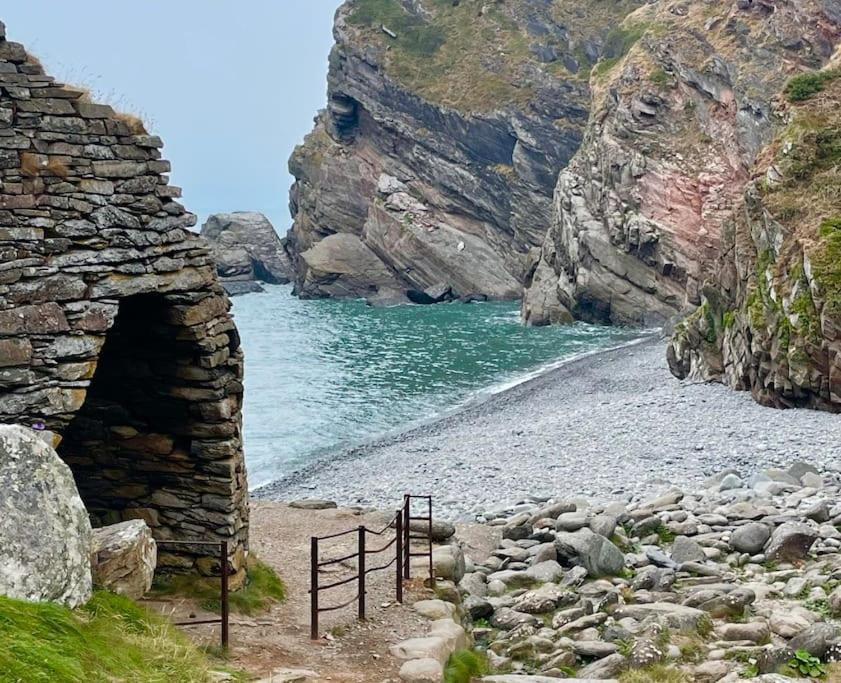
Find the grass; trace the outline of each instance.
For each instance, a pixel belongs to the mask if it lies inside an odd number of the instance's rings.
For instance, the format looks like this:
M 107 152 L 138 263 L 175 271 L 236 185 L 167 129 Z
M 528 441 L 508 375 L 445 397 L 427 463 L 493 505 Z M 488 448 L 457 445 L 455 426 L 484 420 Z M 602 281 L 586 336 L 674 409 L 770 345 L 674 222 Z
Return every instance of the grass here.
M 691 683 L 683 672 L 671 666 L 661 664 L 637 670 L 627 672 L 619 677 L 620 683 Z
M 668 529 L 665 525 L 661 523 L 654 529 L 652 533 L 656 534 L 658 538 L 661 545 L 666 545 L 671 543 L 676 539 L 676 534 Z
M 444 671 L 443 683 L 469 683 L 473 680 L 487 673 L 489 669 L 486 656 L 481 652 L 475 650 L 463 649 L 455 651 L 451 654 Z
M 264 612 L 272 605 L 283 601 L 286 595 L 284 584 L 274 571 L 251 554 L 247 562 L 248 577 L 242 589 L 229 593 L 229 605 L 232 612 L 248 615 Z M 197 600 L 202 608 L 217 613 L 221 610 L 219 579 L 215 577 L 204 577 L 192 575 L 168 575 L 156 578 L 151 594 L 158 596 L 172 595 Z
M 55 683 L 109 683 L 113 681 L 134 681 L 148 683 L 179 681 L 187 683 L 207 681 L 209 670 L 220 668 L 204 653 L 189 643 L 185 637 L 163 618 L 152 614 L 127 598 L 106 592 L 96 592 L 88 604 L 77 610 L 50 603 L 30 603 L 0 597 L 0 682 Z

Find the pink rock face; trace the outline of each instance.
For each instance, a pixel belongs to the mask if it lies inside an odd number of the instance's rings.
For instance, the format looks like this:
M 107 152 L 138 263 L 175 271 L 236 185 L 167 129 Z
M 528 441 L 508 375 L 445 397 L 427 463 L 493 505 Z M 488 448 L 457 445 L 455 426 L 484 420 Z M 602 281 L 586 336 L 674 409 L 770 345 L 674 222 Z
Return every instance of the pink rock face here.
M 560 177 L 556 190 L 553 222 L 526 287 L 523 310 L 529 323 L 542 324 L 559 318 L 558 311 L 566 308 L 579 318 L 606 322 L 659 323 L 701 303 L 703 283 L 714 274 L 723 238 L 760 152 L 772 141 L 778 120 L 773 104 L 792 72 L 811 69 L 832 55 L 841 27 L 828 20 L 822 4 L 813 0 L 799 0 L 769 9 L 756 3 L 739 8 L 732 3 L 688 4 L 679 12 L 664 4 L 647 5 L 627 18 L 622 27 L 645 26 L 642 36 L 614 66 L 606 65 L 592 73 L 593 109 L 582 147 Z M 795 38 L 790 27 L 802 26 L 804 31 Z

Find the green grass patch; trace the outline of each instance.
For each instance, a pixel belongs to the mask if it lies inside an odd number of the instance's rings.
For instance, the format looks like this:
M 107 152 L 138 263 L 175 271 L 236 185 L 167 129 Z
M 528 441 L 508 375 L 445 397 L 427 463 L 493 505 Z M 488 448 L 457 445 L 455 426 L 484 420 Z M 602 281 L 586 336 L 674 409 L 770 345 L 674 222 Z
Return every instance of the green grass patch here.
M 826 86 L 826 84 L 838 77 L 841 73 L 836 70 L 827 70 L 801 74 L 790 79 L 787 84 L 784 91 L 787 98 L 790 102 L 801 102 L 809 99 L 814 95 L 824 90 Z
M 819 227 L 820 241 L 811 255 L 812 265 L 812 275 L 820 287 L 823 300 L 833 315 L 841 315 L 841 217 L 824 220 Z
M 51 603 L 31 603 L 0 597 L 0 682 L 109 683 L 116 681 L 134 681 L 148 683 L 166 683 L 173 681 L 189 683 L 207 681 L 210 669 L 221 669 L 207 655 L 194 646 L 165 619 L 151 613 L 127 598 L 106 592 L 96 592 L 88 604 L 76 610 Z
M 356 0 L 354 7 L 347 20 L 352 24 L 373 28 L 379 30 L 384 26 L 398 35 L 394 40 L 396 47 L 410 55 L 418 57 L 431 57 L 440 49 L 446 40 L 446 35 L 440 27 L 428 22 L 416 15 L 407 12 L 398 0 Z
M 231 612 L 249 615 L 264 612 L 274 604 L 281 602 L 285 599 L 286 593 L 284 584 L 271 567 L 261 562 L 251 553 L 247 563 L 247 579 L 245 584 L 240 590 L 229 592 L 229 604 Z M 221 611 L 220 596 L 220 579 L 216 577 L 207 577 L 191 575 L 168 575 L 157 577 L 151 593 L 154 596 L 175 596 L 197 600 L 202 608 L 217 613 Z
M 443 683 L 469 683 L 475 678 L 485 675 L 489 669 L 485 654 L 475 650 L 464 649 L 453 652 L 450 656 L 444 671 Z

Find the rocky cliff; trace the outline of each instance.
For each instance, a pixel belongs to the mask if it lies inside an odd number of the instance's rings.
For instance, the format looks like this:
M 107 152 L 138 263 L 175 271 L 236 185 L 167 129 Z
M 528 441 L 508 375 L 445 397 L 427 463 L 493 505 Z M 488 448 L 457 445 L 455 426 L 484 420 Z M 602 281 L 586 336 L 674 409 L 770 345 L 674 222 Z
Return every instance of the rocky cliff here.
M 592 72 L 593 107 L 584 141 L 578 154 L 560 175 L 555 194 L 552 226 L 542 246 L 541 258 L 530 278 L 523 305 L 525 321 L 538 325 L 572 317 L 616 323 L 660 323 L 701 302 L 701 285 L 712 272 L 726 226 L 731 222 L 754 163 L 773 138 L 778 118 L 771 101 L 793 74 L 822 67 L 832 54 L 841 30 L 841 4 L 836 0 L 794 0 L 784 3 L 767 0 L 739 0 L 735 2 L 659 2 L 648 4 L 627 17 L 620 28 L 624 54 L 618 59 L 603 59 Z
M 737 389 L 750 390 L 759 402 L 782 407 L 801 406 L 841 411 L 841 172 L 841 71 L 837 60 L 833 67 L 800 76 L 790 81 L 775 110 L 780 123 L 773 141 L 759 159 L 735 211 L 725 227 L 722 254 L 713 276 L 702 291 L 702 304 L 694 314 L 677 327 L 669 351 L 670 368 L 677 376 L 720 380 Z
M 360 296 L 389 301 L 401 301 L 407 291 L 449 284 L 458 294 L 479 293 L 495 298 L 518 298 L 533 259 L 529 253 L 542 243 L 551 213 L 551 200 L 558 174 L 579 147 L 589 108 L 588 72 L 601 57 L 617 58 L 624 39 L 614 28 L 640 1 L 595 2 L 587 6 L 568 0 L 551 3 L 522 0 L 503 2 L 435 0 L 349 0 L 337 12 L 328 80 L 328 108 L 317 116 L 315 129 L 291 157 L 290 168 L 296 179 L 290 201 L 294 222 L 288 241 L 294 259 L 296 292 L 302 296 Z

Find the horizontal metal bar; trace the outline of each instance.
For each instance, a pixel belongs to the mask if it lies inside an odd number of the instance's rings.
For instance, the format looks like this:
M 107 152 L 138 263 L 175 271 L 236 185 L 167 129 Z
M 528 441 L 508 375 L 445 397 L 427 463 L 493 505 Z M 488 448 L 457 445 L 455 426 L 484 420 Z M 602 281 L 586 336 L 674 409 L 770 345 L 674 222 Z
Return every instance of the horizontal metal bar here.
M 319 567 L 326 566 L 339 563 L 351 559 L 358 557 L 358 552 L 355 552 L 346 556 L 342 557 L 321 562 L 316 565 Z
M 334 611 L 348 606 L 358 600 L 359 596 L 358 592 L 353 598 L 346 602 L 340 605 L 323 608 L 319 608 L 318 611 L 319 613 L 324 612 Z
M 406 496 L 410 499 L 430 499 L 434 496 L 430 495 L 420 495 L 406 494 Z
M 396 543 L 397 539 L 393 538 L 389 543 L 382 547 L 378 549 L 374 550 L 366 550 L 366 555 L 378 554 L 388 549 Z
M 211 546 L 220 547 L 222 541 L 211 542 L 205 541 L 191 541 L 169 540 L 162 540 L 156 539 L 157 545 L 164 544 L 191 545 L 207 546 Z
M 326 540 L 339 537 L 346 535 L 359 533 L 357 528 L 329 535 L 318 537 L 314 537 L 318 540 Z
M 213 624 L 217 624 L 222 623 L 222 619 L 220 618 L 218 619 L 194 620 L 190 621 L 180 622 L 174 622 L 174 625 L 179 626 L 189 626 L 196 625 Z
M 326 590 L 349 583 L 353 581 L 358 580 L 358 574 L 347 579 L 330 584 L 318 586 L 318 591 Z
M 426 552 L 414 553 L 410 552 L 409 555 L 411 557 L 426 557 L 430 556 L 428 551 Z
M 375 567 L 368 569 L 366 569 L 365 574 L 368 574 L 377 571 L 386 569 L 392 566 L 396 562 L 397 558 L 395 556 L 389 563 L 384 565 Z

